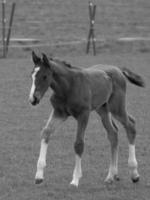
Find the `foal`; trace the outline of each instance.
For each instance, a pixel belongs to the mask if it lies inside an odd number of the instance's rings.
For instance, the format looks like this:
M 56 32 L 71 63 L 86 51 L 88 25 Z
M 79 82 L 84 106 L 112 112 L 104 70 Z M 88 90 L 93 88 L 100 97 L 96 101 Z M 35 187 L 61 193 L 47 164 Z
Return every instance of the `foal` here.
M 42 131 L 41 147 L 39 157 L 37 164 L 37 170 L 34 183 L 39 184 L 44 180 L 44 169 L 46 165 L 46 157 L 49 139 L 52 134 L 59 125 L 69 116 L 73 116 L 77 121 L 77 129 L 76 140 L 74 144 L 74 149 L 76 154 L 75 161 L 75 167 L 73 173 L 73 178 L 71 182 L 72 185 L 78 186 L 81 176 L 82 178 L 81 159 L 84 149 L 84 140 L 85 130 L 88 122 L 90 111 L 95 110 L 101 118 L 101 120 L 107 132 L 111 147 L 111 157 L 109 171 L 105 181 L 109 183 L 119 179 L 118 174 L 118 129 L 113 119 L 114 116 L 124 127 L 126 131 L 129 144 L 129 153 L 128 164 L 130 171 L 132 181 L 135 182 L 139 181 L 139 174 L 136 166 L 138 166 L 135 153 L 135 138 L 136 136 L 135 121 L 133 117 L 126 112 L 126 78 L 132 83 L 141 87 L 144 87 L 144 82 L 140 76 L 132 72 L 128 68 L 120 69 L 114 66 L 98 65 L 84 69 L 78 67 L 74 67 L 62 61 L 54 59 L 48 59 L 44 53 L 42 58 L 39 57 L 32 51 L 32 58 L 35 66 L 32 75 L 32 85 L 29 97 L 29 100 L 32 105 L 37 105 L 40 101 L 50 86 L 53 91 L 53 93 L 50 100 L 53 107 L 53 109 L 47 122 Z

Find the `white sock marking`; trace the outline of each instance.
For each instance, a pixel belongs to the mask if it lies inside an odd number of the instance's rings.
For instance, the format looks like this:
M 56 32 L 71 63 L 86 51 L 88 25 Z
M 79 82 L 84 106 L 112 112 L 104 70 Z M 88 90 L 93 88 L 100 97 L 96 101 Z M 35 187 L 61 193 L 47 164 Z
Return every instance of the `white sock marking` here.
M 137 167 L 137 162 L 135 152 L 135 145 L 133 145 L 129 144 L 129 157 L 128 161 L 129 167 L 133 167 L 133 168 Z
M 43 179 L 44 177 L 44 169 L 46 166 L 46 157 L 48 145 L 47 142 L 46 144 L 44 139 L 42 139 L 41 142 L 41 146 L 39 158 L 37 164 L 37 170 L 35 178 L 38 179 Z
M 78 187 L 79 181 L 82 176 L 81 160 L 81 158 L 77 155 L 76 155 L 75 160 L 75 167 L 73 173 L 73 178 L 70 184 L 74 185 Z
M 138 165 L 136 158 L 135 149 L 135 145 L 133 145 L 129 144 L 129 156 L 128 163 L 129 169 L 131 176 L 132 180 L 136 180 L 139 176 L 138 169 L 137 171 Z

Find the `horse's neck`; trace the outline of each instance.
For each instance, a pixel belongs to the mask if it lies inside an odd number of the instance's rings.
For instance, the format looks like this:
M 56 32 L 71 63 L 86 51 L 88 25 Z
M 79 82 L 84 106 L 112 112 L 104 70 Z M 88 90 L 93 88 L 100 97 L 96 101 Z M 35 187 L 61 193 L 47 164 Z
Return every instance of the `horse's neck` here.
M 51 86 L 52 89 L 57 96 L 61 96 L 63 97 L 68 91 L 70 87 L 70 78 L 69 74 L 70 74 L 68 70 L 66 69 L 60 69 L 62 68 L 58 66 L 54 66 L 53 71 L 52 81 Z

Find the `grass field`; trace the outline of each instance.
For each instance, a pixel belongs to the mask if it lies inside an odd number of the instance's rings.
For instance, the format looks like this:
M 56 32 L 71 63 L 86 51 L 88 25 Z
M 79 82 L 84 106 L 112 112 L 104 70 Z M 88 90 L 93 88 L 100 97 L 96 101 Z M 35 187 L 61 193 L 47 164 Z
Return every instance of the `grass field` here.
M 97 43 L 97 57 L 85 56 L 85 42 L 78 45 L 63 45 L 51 46 L 56 43 L 82 40 L 86 38 L 88 29 L 88 0 L 69 0 L 49 1 L 40 1 L 18 0 L 17 3 L 14 26 L 12 33 L 12 37 L 34 38 L 40 39 L 43 44 L 49 44 L 44 46 L 33 48 L 10 48 L 8 56 L 8 59 L 0 59 L 0 158 L 0 200 L 45 200 L 49 199 L 54 200 L 75 200 L 79 199 L 84 200 L 150 200 L 150 147 L 149 143 L 150 139 L 149 129 L 150 115 L 149 109 L 150 105 L 150 58 L 149 54 L 150 50 L 150 45 L 149 41 L 145 41 L 126 43 L 114 42 L 114 39 L 120 37 L 150 37 L 150 2 L 147 0 L 94 0 L 97 5 L 96 24 L 96 34 L 97 38 L 103 38 L 108 40 Z M 121 180 L 111 185 L 105 185 L 104 180 L 108 172 L 109 160 L 109 143 L 99 118 L 95 113 L 91 113 L 90 119 L 86 132 L 86 141 L 82 164 L 83 170 L 83 176 L 78 189 L 70 186 L 74 164 L 74 155 L 73 144 L 75 139 L 76 123 L 72 118 L 67 120 L 51 139 L 48 151 L 47 164 L 44 183 L 38 186 L 34 184 L 34 178 L 36 170 L 36 164 L 39 152 L 40 144 L 40 132 L 45 124 L 52 108 L 49 102 L 50 91 L 47 93 L 38 107 L 32 107 L 28 102 L 28 97 L 31 85 L 31 79 L 30 75 L 33 65 L 31 58 L 31 49 L 35 49 L 38 53 L 42 51 L 58 56 L 74 65 L 85 67 L 100 63 L 111 64 L 119 66 L 127 66 L 144 77 L 146 82 L 146 88 L 142 89 L 128 83 L 127 98 L 127 106 L 130 113 L 136 118 L 137 126 L 137 157 L 139 164 L 139 171 L 141 178 L 139 183 L 133 184 L 130 179 L 127 166 L 128 152 L 128 146 L 125 133 L 122 127 L 119 124 L 120 132 L 119 139 L 120 143 L 119 148 L 119 172 Z M 11 0 L 10 0 L 7 8 L 9 12 L 9 8 Z M 0 48 L 0 56 L 2 52 Z
M 128 153 L 127 142 L 124 130 L 120 127 L 119 165 L 121 181 L 107 187 L 104 183 L 104 179 L 107 174 L 109 159 L 109 144 L 106 138 L 105 132 L 97 115 L 92 113 L 86 133 L 86 141 L 85 152 L 83 158 L 83 176 L 78 189 L 68 186 L 71 180 L 74 163 L 74 158 L 73 143 L 75 138 L 76 122 L 72 119 L 68 119 L 52 138 L 49 147 L 46 172 L 45 177 L 45 181 L 43 185 L 38 186 L 34 184 L 34 178 L 36 167 L 36 163 L 39 151 L 40 143 L 40 132 L 46 121 L 49 115 L 51 108 L 49 101 L 49 92 L 38 107 L 34 108 L 28 102 L 28 96 L 31 84 L 31 81 L 29 76 L 32 68 L 32 64 L 31 59 L 9 59 L 0 61 L 0 89 L 1 93 L 0 104 L 0 128 L 1 126 L 0 139 L 0 199 L 6 200 L 45 199 L 102 199 L 139 200 L 143 199 L 148 200 L 150 197 L 150 159 L 149 154 L 150 150 L 149 139 L 150 141 L 149 128 L 150 115 L 149 111 L 150 87 L 149 81 L 150 75 L 150 67 L 149 69 L 150 58 L 148 54 L 139 54 L 131 55 L 127 54 L 111 55 L 102 54 L 96 57 L 85 56 L 83 57 L 64 58 L 73 63 L 84 67 L 98 63 L 106 63 L 121 66 L 127 66 L 144 76 L 146 81 L 146 88 L 142 89 L 128 84 L 128 109 L 131 114 L 135 116 L 137 123 L 137 156 L 139 164 L 139 171 L 141 175 L 141 181 L 137 184 L 133 184 L 128 176 L 127 161 Z

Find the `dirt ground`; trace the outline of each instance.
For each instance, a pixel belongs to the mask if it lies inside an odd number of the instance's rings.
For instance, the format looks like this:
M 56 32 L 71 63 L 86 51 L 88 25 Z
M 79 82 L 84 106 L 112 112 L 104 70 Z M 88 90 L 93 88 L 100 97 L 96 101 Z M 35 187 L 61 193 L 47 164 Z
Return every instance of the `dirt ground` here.
M 88 15 L 87 0 L 77 1 L 69 0 L 48 1 L 33 0 L 32 2 L 28 0 L 18 0 L 17 4 L 12 37 L 32 38 L 36 38 L 40 40 L 40 46 L 17 48 L 9 48 L 8 59 L 0 59 L 0 126 L 0 200 L 44 200 L 48 199 L 55 200 L 74 200 L 78 199 L 85 200 L 150 200 L 150 147 L 149 143 L 150 139 L 149 128 L 150 114 L 149 110 L 150 102 L 150 58 L 149 54 L 150 50 L 150 45 L 149 41 L 121 42 L 116 42 L 116 38 L 121 37 L 150 37 L 150 2 L 147 0 L 101 0 L 94 0 L 97 5 L 96 22 L 95 26 L 96 30 L 96 35 L 98 39 L 104 38 L 105 39 L 96 43 L 97 47 L 97 54 L 95 57 L 91 55 L 85 55 L 86 39 L 89 24 Z M 99 118 L 95 113 L 91 113 L 89 123 L 86 131 L 85 150 L 83 157 L 83 177 L 80 182 L 79 188 L 71 187 L 69 184 L 71 180 L 74 166 L 74 155 L 73 144 L 75 139 L 76 123 L 72 118 L 68 119 L 54 135 L 51 139 L 48 152 L 46 173 L 44 182 L 41 186 L 34 185 L 34 179 L 36 168 L 36 164 L 40 146 L 40 132 L 45 124 L 52 108 L 49 102 L 50 91 L 48 91 L 40 104 L 35 108 L 30 105 L 28 101 L 28 97 L 31 85 L 31 79 L 30 75 L 33 65 L 31 58 L 31 50 L 35 49 L 38 53 L 45 52 L 49 55 L 57 56 L 74 65 L 85 67 L 101 63 L 116 65 L 120 67 L 126 66 L 143 76 L 146 82 L 146 88 L 142 89 L 128 83 L 127 98 L 127 107 L 129 112 L 136 118 L 137 126 L 137 138 L 136 142 L 137 156 L 141 178 L 139 183 L 133 184 L 130 179 L 127 166 L 128 152 L 128 146 L 126 136 L 123 128 L 119 125 L 120 130 L 119 141 L 119 173 L 121 180 L 111 185 L 105 185 L 104 180 L 107 174 L 108 170 L 110 152 L 109 145 L 104 128 L 103 128 Z M 80 44 L 60 45 L 60 43 L 70 41 L 84 41 Z M 21 44 L 11 42 L 12 46 Z M 12 0 L 8 4 L 8 12 Z M 0 55 L 2 55 L 2 49 L 0 49 Z

